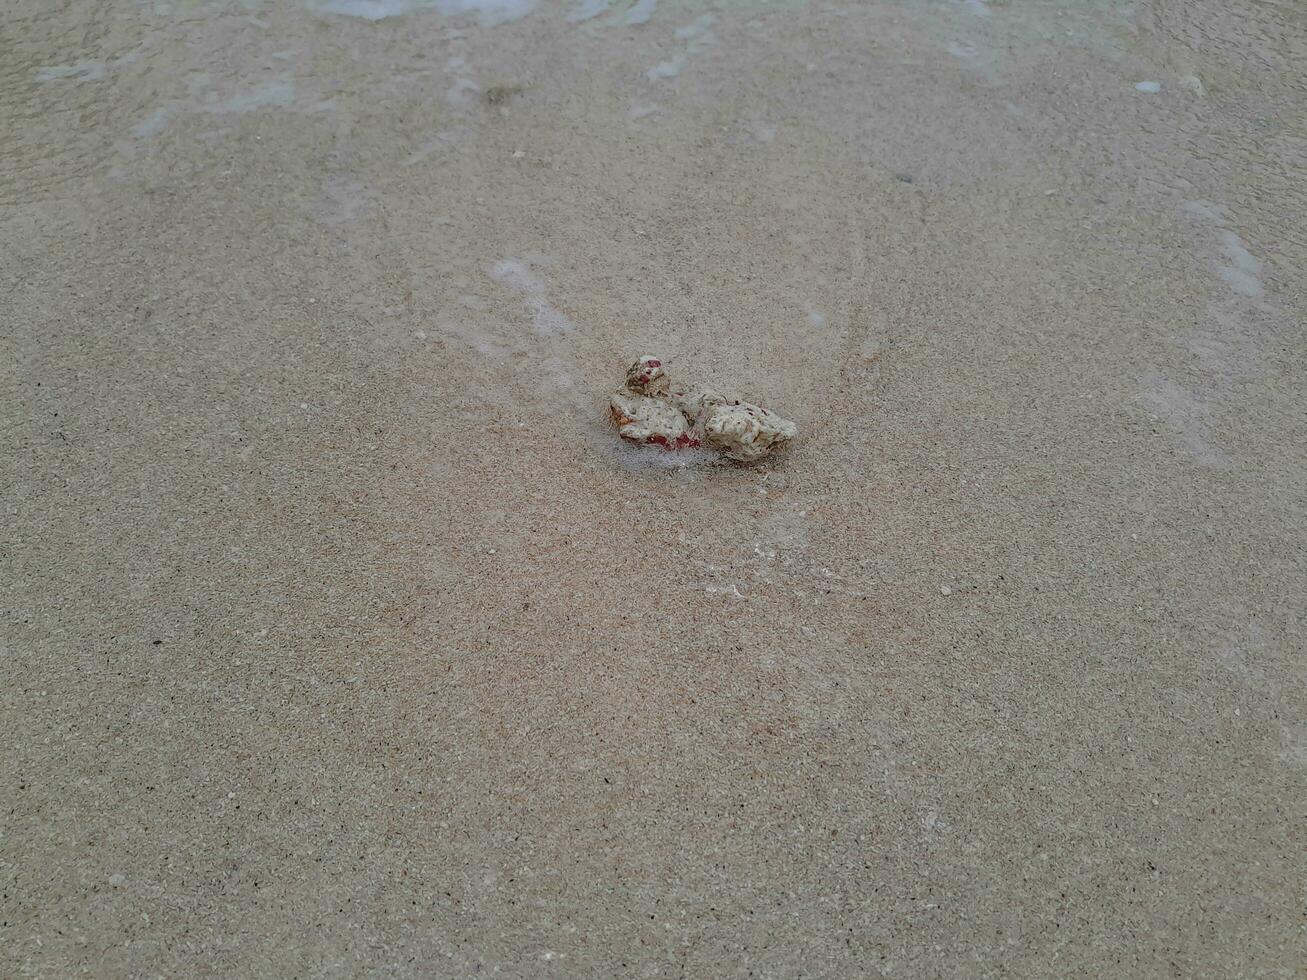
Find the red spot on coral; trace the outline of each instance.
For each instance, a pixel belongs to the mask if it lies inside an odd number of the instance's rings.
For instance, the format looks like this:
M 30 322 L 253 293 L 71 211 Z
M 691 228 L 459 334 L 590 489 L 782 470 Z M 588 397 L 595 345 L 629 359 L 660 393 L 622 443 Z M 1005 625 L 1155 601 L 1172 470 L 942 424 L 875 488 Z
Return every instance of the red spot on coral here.
M 683 432 L 672 440 L 660 433 L 656 433 L 649 436 L 645 439 L 646 444 L 658 445 L 668 450 L 675 450 L 698 447 L 700 443 L 696 437 L 687 432 Z
M 656 368 L 661 366 L 661 361 L 657 359 L 650 358 L 645 362 L 648 367 Z

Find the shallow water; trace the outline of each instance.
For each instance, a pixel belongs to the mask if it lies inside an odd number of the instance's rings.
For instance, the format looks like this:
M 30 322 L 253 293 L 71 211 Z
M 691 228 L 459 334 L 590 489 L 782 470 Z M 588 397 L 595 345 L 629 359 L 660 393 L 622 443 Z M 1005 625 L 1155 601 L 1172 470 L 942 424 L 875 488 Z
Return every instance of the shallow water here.
M 672 3 L 667 0 L 362 0 L 31 3 L 10 9 L 0 29 L 0 267 L 5 486 L 0 734 L 11 803 L 1 823 L 0 974 L 460 975 L 942 975 L 1083 973 L 1288 974 L 1306 957 L 1295 886 L 1307 871 L 1293 832 L 1307 792 L 1304 672 L 1304 309 L 1307 13 L 1291 2 Z M 679 375 L 795 417 L 802 436 L 783 458 L 754 468 L 622 446 L 605 423 L 606 397 L 642 353 L 663 355 Z

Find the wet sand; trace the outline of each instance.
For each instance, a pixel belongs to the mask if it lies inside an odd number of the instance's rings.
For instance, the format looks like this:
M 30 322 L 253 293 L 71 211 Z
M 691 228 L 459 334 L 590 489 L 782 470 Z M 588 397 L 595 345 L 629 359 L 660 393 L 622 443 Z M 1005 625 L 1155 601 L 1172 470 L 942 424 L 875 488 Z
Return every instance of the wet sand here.
M 733 3 L 354 0 L 245 4 L 21 1 L 0 26 L 0 222 L 3 618 L 0 622 L 0 976 L 1296 976 L 1302 970 L 1307 764 L 1304 261 L 1307 17 L 1294 3 Z M 666 356 L 674 372 L 760 400 L 799 422 L 802 436 L 783 458 L 750 468 L 675 464 L 621 447 L 604 417 L 607 394 L 641 353 Z

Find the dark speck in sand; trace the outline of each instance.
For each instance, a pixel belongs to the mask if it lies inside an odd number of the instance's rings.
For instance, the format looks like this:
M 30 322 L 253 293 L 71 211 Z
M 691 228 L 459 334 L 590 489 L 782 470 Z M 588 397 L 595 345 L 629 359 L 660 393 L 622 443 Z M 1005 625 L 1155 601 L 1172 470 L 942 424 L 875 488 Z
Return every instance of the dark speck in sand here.
M 518 85 L 508 86 L 496 85 L 488 88 L 484 93 L 484 99 L 490 105 L 495 106 L 507 104 L 514 97 L 522 92 L 522 86 Z

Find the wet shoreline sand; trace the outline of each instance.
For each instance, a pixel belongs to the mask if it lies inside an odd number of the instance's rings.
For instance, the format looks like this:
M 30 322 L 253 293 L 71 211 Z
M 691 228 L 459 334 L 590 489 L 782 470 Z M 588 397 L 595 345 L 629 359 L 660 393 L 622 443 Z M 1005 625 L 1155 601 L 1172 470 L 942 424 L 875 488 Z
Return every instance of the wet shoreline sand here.
M 428 4 L 23 3 L 2 29 L 7 168 L 0 182 L 4 452 L 3 647 L 0 973 L 12 976 L 234 975 L 573 976 L 1294 975 L 1307 953 L 1301 921 L 1305 780 L 1303 238 L 1301 16 L 1271 3 Z M 649 350 L 702 383 L 757 400 L 797 421 L 802 435 L 785 455 L 753 467 L 678 465 L 620 446 L 604 412 L 627 364 Z

